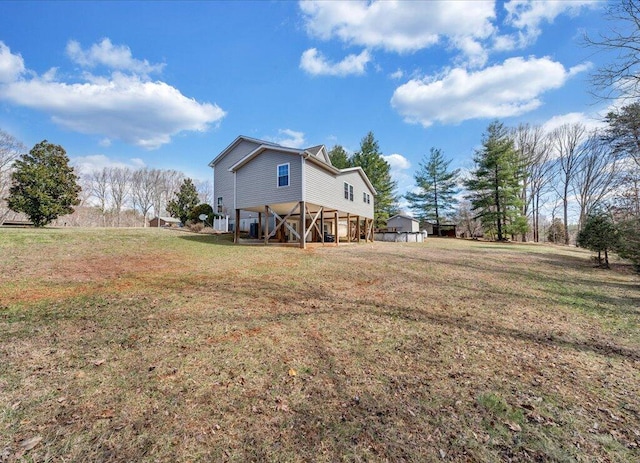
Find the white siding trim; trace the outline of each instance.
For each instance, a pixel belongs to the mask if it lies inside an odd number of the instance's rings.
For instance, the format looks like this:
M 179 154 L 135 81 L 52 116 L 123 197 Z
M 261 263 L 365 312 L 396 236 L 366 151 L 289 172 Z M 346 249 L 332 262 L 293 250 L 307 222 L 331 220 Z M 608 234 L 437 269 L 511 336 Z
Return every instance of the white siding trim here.
M 305 161 L 305 157 L 301 155 L 301 199 L 302 201 L 306 201 L 306 182 Z
M 236 206 L 236 197 L 237 193 L 236 186 L 236 173 L 234 170 L 233 175 L 234 188 L 233 197 L 234 212 L 235 214 Z M 238 225 L 239 224 L 234 225 L 237 227 Z

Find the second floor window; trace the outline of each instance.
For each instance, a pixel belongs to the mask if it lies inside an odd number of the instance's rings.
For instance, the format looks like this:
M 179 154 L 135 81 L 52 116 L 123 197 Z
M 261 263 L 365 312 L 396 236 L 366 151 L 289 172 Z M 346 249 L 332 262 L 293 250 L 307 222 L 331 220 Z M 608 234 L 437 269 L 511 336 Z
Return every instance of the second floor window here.
M 285 163 L 287 164 L 281 164 L 277 166 L 277 168 L 278 184 L 277 182 L 278 187 L 282 187 L 289 186 L 289 163 Z
M 223 214 L 223 197 L 218 197 L 217 200 L 217 210 L 216 212 L 221 214 L 222 212 Z
M 353 201 L 353 186 L 346 182 L 344 182 L 344 198 L 348 200 Z

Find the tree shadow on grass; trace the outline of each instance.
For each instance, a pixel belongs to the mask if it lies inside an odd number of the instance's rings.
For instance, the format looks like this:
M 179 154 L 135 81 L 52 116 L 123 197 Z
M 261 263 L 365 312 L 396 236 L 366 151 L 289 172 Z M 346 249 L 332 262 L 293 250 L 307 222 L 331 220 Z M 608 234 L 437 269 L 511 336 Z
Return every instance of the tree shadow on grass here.
M 342 313 L 347 317 L 354 312 L 361 312 L 382 317 L 389 317 L 414 323 L 428 323 L 463 330 L 481 335 L 510 338 L 545 346 L 552 346 L 584 352 L 590 352 L 605 356 L 616 356 L 640 362 L 640 350 L 616 344 L 613 338 L 599 340 L 593 339 L 571 339 L 545 331 L 543 325 L 540 331 L 530 331 L 502 326 L 496 321 L 486 322 L 474 317 L 466 317 L 454 314 L 435 313 L 407 306 L 386 304 L 371 300 L 353 299 L 346 295 L 336 305 L 335 297 L 322 288 L 315 288 L 301 292 L 288 285 L 270 282 L 259 282 L 252 280 L 249 285 L 240 283 L 231 289 L 227 284 L 216 289 L 232 300 L 242 300 L 254 298 L 256 294 L 276 294 L 285 304 L 272 311 L 262 314 L 253 313 L 248 317 L 238 312 L 233 316 L 225 315 L 226 320 L 255 325 L 290 322 L 303 318 Z M 319 301 L 318 306 L 305 304 L 311 300 Z M 257 304 L 267 302 L 257 300 Z

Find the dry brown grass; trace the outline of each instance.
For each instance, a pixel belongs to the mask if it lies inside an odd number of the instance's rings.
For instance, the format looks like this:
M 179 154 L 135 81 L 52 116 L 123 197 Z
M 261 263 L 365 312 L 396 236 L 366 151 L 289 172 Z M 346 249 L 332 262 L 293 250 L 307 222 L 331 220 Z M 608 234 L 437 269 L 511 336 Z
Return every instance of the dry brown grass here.
M 157 230 L 1 230 L 0 243 L 0 461 L 534 461 L 627 462 L 640 460 L 640 279 L 619 262 L 611 272 L 592 268 L 587 253 L 574 249 L 433 239 L 422 245 L 382 243 L 308 249 L 232 246 L 226 237 Z

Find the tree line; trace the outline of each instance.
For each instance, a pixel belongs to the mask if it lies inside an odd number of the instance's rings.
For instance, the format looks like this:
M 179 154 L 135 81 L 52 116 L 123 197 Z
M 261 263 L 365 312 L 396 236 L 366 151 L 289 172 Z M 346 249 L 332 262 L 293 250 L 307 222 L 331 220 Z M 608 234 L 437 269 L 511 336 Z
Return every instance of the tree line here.
M 195 182 L 179 171 L 147 168 L 107 167 L 79 176 L 70 164 L 64 148 L 44 140 L 25 153 L 26 147 L 9 134 L 0 129 L 0 225 L 13 214 L 24 214 L 35 226 L 43 226 L 59 219 L 72 225 L 89 226 L 147 226 L 151 216 L 170 216 L 178 218 L 184 223 L 193 218 L 191 214 L 197 205 L 211 201 L 212 189 L 208 182 Z M 212 212 L 211 206 L 196 210 L 209 216 Z

